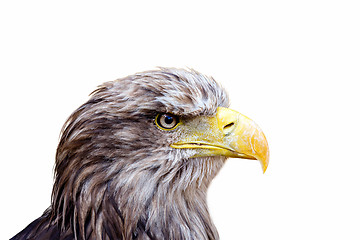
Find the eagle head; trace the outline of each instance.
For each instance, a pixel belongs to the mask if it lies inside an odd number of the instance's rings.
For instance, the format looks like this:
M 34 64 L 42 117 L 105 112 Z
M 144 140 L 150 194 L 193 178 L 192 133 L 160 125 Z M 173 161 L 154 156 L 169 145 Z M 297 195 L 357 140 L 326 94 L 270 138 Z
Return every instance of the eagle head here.
M 209 215 L 206 200 L 206 192 L 211 181 L 221 168 L 228 157 L 258 159 L 261 163 L 264 172 L 267 168 L 269 155 L 267 142 L 264 135 L 258 126 L 248 118 L 229 108 L 229 101 L 227 93 L 213 78 L 205 76 L 193 70 L 161 68 L 157 70 L 144 72 L 110 82 L 105 83 L 92 93 L 90 99 L 73 113 L 64 125 L 56 154 L 55 175 L 51 206 L 46 213 L 48 221 L 43 228 L 57 229 L 59 236 L 68 236 L 80 239 L 219 239 L 218 233 Z

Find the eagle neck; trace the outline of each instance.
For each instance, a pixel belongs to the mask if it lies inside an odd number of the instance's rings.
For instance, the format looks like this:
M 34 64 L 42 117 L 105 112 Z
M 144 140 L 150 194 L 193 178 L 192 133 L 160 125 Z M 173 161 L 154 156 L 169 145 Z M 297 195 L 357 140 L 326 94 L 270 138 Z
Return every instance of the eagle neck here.
M 118 197 L 118 204 L 120 209 L 128 217 L 125 221 L 126 229 L 132 229 L 126 235 L 142 239 L 219 239 L 218 233 L 210 217 L 207 204 L 206 197 L 207 190 L 210 182 L 222 165 L 223 161 L 216 159 L 215 163 L 208 159 L 194 160 L 187 163 L 175 164 L 171 170 L 151 172 L 147 171 L 139 172 L 133 174 L 136 184 L 129 188 L 133 190 L 127 197 L 126 203 L 124 203 L 124 190 Z M 206 176 L 201 178 L 198 176 Z M 132 212 L 128 212 L 130 208 Z

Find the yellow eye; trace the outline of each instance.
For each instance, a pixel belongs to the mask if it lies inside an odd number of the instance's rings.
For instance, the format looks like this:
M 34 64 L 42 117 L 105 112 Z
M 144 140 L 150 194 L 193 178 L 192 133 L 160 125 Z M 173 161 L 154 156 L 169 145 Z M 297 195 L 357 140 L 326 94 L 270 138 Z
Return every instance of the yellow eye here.
M 164 130 L 171 130 L 175 129 L 178 126 L 179 122 L 179 118 L 176 116 L 168 113 L 158 114 L 155 120 L 156 125 L 161 129 Z

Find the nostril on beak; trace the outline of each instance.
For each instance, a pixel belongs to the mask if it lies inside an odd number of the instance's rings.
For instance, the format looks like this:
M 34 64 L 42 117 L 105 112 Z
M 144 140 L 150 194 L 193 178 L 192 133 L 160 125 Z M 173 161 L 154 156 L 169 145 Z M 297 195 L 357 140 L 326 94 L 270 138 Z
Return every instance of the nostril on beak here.
M 234 122 L 232 122 L 230 123 L 225 126 L 224 125 L 224 129 L 227 129 L 233 126 L 234 124 Z
M 217 116 L 218 128 L 225 136 L 231 135 L 230 134 L 234 133 L 235 130 L 238 124 L 239 113 L 233 110 L 227 108 L 219 107 L 218 108 L 217 113 L 216 118 Z
M 226 135 L 227 135 L 232 132 L 233 128 L 235 125 L 235 124 L 236 123 L 232 122 L 228 124 L 223 127 L 223 131 L 225 134 Z

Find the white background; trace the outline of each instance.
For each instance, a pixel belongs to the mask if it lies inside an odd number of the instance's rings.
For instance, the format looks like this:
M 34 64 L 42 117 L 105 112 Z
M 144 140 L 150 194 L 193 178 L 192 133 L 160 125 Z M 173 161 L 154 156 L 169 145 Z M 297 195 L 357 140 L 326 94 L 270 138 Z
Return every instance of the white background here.
M 262 174 L 259 162 L 231 158 L 211 186 L 208 198 L 211 213 L 222 239 L 279 239 L 360 239 L 359 152 L 360 112 L 360 10 L 358 1 L 334 0 L 271 1 L 254 0 L 250 1 L 177 1 L 132 1 L 126 4 L 117 1 L 1 1 L 0 6 L 0 83 L 1 131 L 0 138 L 1 158 L 0 239 L 8 239 L 40 215 L 50 205 L 54 156 L 61 127 L 70 113 L 87 100 L 88 94 L 103 82 L 159 66 L 190 67 L 215 78 L 227 88 L 231 98 L 233 108 L 255 120 L 262 128 L 268 139 L 271 152 L 270 164 L 266 173 Z

